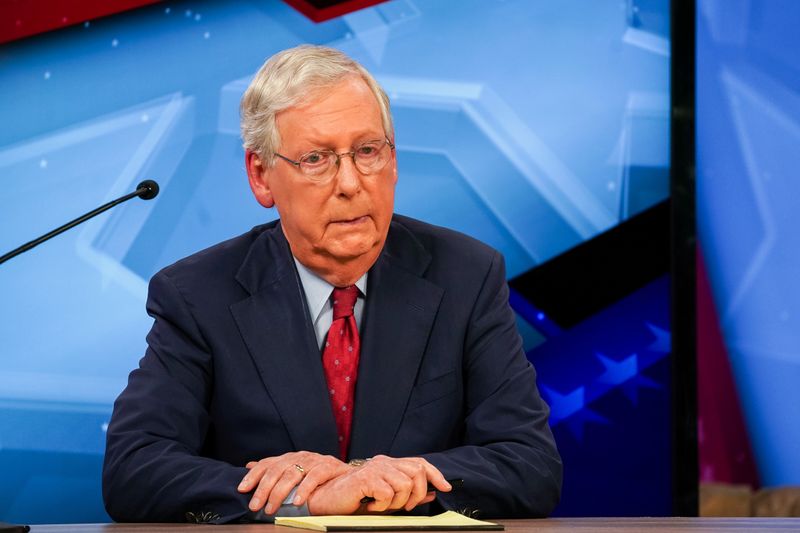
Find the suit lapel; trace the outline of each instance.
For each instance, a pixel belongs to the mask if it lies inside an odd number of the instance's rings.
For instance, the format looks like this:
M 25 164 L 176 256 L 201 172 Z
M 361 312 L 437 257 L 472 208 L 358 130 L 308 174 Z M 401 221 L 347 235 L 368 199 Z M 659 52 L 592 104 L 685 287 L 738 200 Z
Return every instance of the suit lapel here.
M 393 222 L 383 253 L 370 271 L 367 290 L 366 306 L 362 324 L 362 341 L 350 451 L 350 457 L 361 458 L 388 452 L 399 427 L 424 354 L 428 339 L 443 293 L 442 289 L 421 277 L 430 262 L 430 256 L 417 240 L 403 227 Z
M 231 306 L 231 311 L 262 380 L 285 425 L 296 450 L 308 450 L 338 456 L 337 430 L 331 409 L 319 350 L 314 341 L 315 336 L 306 306 L 305 299 L 288 246 L 279 223 L 263 233 L 254 243 L 237 276 L 237 280 L 250 292 L 251 296 Z

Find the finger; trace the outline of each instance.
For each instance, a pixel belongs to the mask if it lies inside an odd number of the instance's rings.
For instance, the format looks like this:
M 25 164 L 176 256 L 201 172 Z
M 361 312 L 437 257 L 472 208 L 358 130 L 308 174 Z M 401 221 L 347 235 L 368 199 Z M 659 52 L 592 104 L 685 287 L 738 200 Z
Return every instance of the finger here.
M 398 460 L 396 466 L 414 481 L 414 488 L 407 504 L 415 506 L 428 494 L 428 471 L 426 470 L 424 460 L 419 460 L 415 458 Z M 406 510 L 410 510 L 414 507 L 406 507 Z
M 394 496 L 394 490 L 390 484 L 384 480 L 379 478 L 372 481 L 365 494 L 375 499 L 366 505 L 366 511 L 371 512 L 382 512 L 386 510 L 391 503 Z
M 254 488 L 261 480 L 268 465 L 264 460 L 257 462 L 252 462 L 247 464 L 255 463 L 252 466 L 248 467 L 250 471 L 245 474 L 237 488 L 238 491 L 244 493 L 248 492 Z
M 264 458 L 257 462 L 253 461 L 248 462 L 245 467 L 250 471 L 245 475 L 237 488 L 238 492 L 248 492 L 254 488 L 260 482 L 268 468 L 274 467 L 276 472 L 282 472 L 286 465 L 298 463 L 302 464 L 306 464 L 297 458 L 305 458 L 313 456 L 318 457 L 322 457 L 317 454 L 310 452 L 289 452 L 280 456 L 270 457 Z
M 436 493 L 434 492 L 429 492 L 424 499 L 420 501 L 418 505 L 423 505 L 427 503 L 429 503 L 436 499 Z
M 403 508 L 407 502 L 414 486 L 414 482 L 412 478 L 404 472 L 401 468 L 407 469 L 414 472 L 414 464 L 404 464 L 403 460 L 379 456 L 378 461 L 365 467 L 361 472 L 361 476 L 368 476 L 370 480 L 377 480 L 381 479 L 392 487 L 393 494 L 387 508 L 391 510 L 397 510 Z
M 362 474 L 366 475 L 382 477 L 391 484 L 395 493 L 389 505 L 389 510 L 397 510 L 401 509 L 412 510 L 426 496 L 428 489 L 427 471 L 425 467 L 426 461 L 419 458 L 392 458 L 387 456 L 377 455 L 368 464 L 363 467 Z
M 254 494 L 254 499 L 259 500 L 252 504 L 260 509 L 268 501 L 270 491 L 286 469 L 291 467 L 296 469 L 295 464 L 308 465 L 310 469 L 317 462 L 326 457 L 315 453 L 302 451 L 304 452 L 290 452 L 280 456 L 263 459 L 253 466 L 238 487 L 239 492 L 248 492 L 258 485 L 263 489 L 258 494 Z M 265 476 L 269 478 L 268 482 L 261 484 Z
M 428 484 L 427 479 L 422 468 L 419 469 L 423 471 L 422 475 L 418 475 L 412 476 L 413 488 L 404 508 L 408 512 L 421 503 L 428 494 Z
M 397 510 L 403 508 L 407 503 L 414 487 L 414 483 L 412 479 L 400 470 L 395 469 L 387 480 L 394 490 L 394 495 L 388 508 L 392 510 Z
M 268 468 L 261 478 L 248 506 L 253 511 L 258 511 L 264 507 L 274 486 L 280 478 L 283 472 L 274 466 Z
M 417 458 L 401 458 L 397 459 L 392 459 L 387 464 L 401 471 L 410 479 L 412 484 L 411 491 L 403 507 L 405 510 L 409 511 L 418 505 L 426 496 L 428 492 L 428 472 L 424 460 Z M 393 506 L 398 502 L 393 502 Z
M 298 506 L 305 504 L 307 500 L 314 490 L 319 486 L 343 475 L 351 473 L 354 469 L 346 463 L 333 456 L 315 454 L 314 461 L 311 467 L 306 469 L 306 475 L 297 488 L 294 499 L 292 503 Z
M 412 487 L 411 492 L 403 509 L 409 510 L 413 509 L 428 493 L 428 485 L 427 472 L 422 462 L 414 458 L 408 458 L 404 459 L 394 459 L 392 465 L 409 477 L 412 483 Z
M 427 481 L 438 490 L 444 492 L 449 492 L 452 490 L 452 486 L 447 481 L 444 476 L 439 470 L 424 459 L 420 458 L 414 458 L 415 460 L 420 461 L 426 472 Z
M 327 465 L 318 465 L 309 470 L 297 487 L 293 501 L 293 505 L 299 506 L 304 504 L 310 495 L 317 487 L 338 476 L 340 469 Z
M 304 474 L 292 464 L 283 473 L 272 489 L 268 497 L 268 502 L 265 511 L 268 515 L 276 512 L 284 502 L 287 496 L 296 485 L 302 481 Z

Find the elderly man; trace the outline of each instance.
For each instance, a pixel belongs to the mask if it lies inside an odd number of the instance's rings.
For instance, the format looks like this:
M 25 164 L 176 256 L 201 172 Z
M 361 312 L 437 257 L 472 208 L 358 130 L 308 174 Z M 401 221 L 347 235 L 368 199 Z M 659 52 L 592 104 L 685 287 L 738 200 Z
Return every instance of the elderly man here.
M 386 94 L 364 68 L 340 52 L 328 48 L 303 46 L 275 54 L 259 71 L 242 99 L 242 130 L 250 185 L 259 204 L 277 209 L 281 219 L 194 255 L 159 272 L 151 281 L 147 308 L 155 321 L 148 338 L 148 350 L 116 403 L 108 431 L 103 481 L 106 509 L 115 520 L 228 522 L 289 513 L 332 514 L 408 511 L 471 510 L 488 517 L 544 516 L 552 510 L 560 494 L 561 462 L 547 423 L 548 410 L 537 392 L 534 370 L 525 357 L 509 304 L 502 257 L 494 250 L 466 236 L 392 213 L 397 172 L 393 127 Z M 464 480 L 453 488 L 447 480 Z

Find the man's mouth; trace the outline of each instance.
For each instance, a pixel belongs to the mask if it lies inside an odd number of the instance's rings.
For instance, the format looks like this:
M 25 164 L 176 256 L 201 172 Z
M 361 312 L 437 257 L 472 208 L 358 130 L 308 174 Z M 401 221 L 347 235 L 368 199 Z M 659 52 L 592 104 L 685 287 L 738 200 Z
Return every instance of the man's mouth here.
M 355 225 L 363 223 L 367 221 L 368 216 L 364 215 L 366 216 L 356 217 L 358 218 L 348 219 L 335 220 L 332 222 L 336 224 L 347 225 Z

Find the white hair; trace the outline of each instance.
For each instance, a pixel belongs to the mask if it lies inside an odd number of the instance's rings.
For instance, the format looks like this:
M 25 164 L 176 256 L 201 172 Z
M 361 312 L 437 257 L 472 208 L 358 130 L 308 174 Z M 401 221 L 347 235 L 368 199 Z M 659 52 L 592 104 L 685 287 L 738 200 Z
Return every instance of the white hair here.
M 350 76 L 357 76 L 363 79 L 375 97 L 380 108 L 383 128 L 387 138 L 393 139 L 393 127 L 388 96 L 369 72 L 357 62 L 338 50 L 321 46 L 302 45 L 276 53 L 267 60 L 259 70 L 243 95 L 240 106 L 240 123 L 244 149 L 258 154 L 270 167 L 274 164 L 274 156 L 280 147 L 281 141 L 276 122 L 277 114 L 291 107 L 301 104 L 312 92 L 332 86 Z

